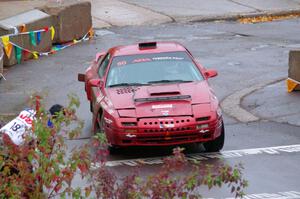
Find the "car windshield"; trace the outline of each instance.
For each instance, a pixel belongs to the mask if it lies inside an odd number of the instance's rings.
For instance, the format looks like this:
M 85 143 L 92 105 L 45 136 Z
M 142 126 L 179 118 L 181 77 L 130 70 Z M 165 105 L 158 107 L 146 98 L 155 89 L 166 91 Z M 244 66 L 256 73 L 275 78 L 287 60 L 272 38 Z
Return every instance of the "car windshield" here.
M 186 52 L 169 52 L 167 53 L 143 54 L 139 55 L 121 56 L 114 57 L 107 78 L 106 87 L 125 86 L 135 85 L 138 86 L 150 84 L 163 83 L 171 83 L 184 82 L 199 81 L 204 80 L 200 72 Z

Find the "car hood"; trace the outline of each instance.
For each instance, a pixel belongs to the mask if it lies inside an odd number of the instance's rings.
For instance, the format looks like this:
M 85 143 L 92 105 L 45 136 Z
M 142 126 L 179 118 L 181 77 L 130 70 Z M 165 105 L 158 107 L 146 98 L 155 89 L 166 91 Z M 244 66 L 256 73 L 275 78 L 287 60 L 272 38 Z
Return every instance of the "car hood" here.
M 136 116 L 149 116 L 162 115 L 162 110 L 169 110 L 168 115 L 192 115 L 191 104 L 205 104 L 210 103 L 210 90 L 208 85 L 206 81 L 201 81 L 199 82 L 184 83 L 170 84 L 156 84 L 147 86 L 135 87 L 126 87 L 110 88 L 106 88 L 107 96 L 111 101 L 115 109 L 119 110 L 126 109 L 136 109 Z

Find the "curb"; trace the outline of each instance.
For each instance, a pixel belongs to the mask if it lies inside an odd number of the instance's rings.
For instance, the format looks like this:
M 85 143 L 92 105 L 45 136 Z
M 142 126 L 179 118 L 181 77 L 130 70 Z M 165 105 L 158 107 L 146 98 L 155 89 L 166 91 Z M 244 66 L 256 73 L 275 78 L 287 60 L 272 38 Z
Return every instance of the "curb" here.
M 241 106 L 241 103 L 242 99 L 254 92 L 263 88 L 269 85 L 276 83 L 285 79 L 287 78 L 280 78 L 275 80 L 267 81 L 263 82 L 255 85 L 248 88 L 243 89 L 232 94 L 223 99 L 220 104 L 222 109 L 226 114 L 240 122 L 246 123 L 258 121 L 262 119 L 258 117 L 246 110 Z
M 249 13 L 233 14 L 223 15 L 203 16 L 195 15 L 197 16 L 183 17 L 173 17 L 175 23 L 176 22 L 204 22 L 223 21 L 236 21 L 243 18 L 252 18 L 266 16 L 272 16 L 270 17 L 279 16 L 298 15 L 300 15 L 300 9 L 295 9 L 291 10 L 286 10 L 268 11 L 264 11 Z

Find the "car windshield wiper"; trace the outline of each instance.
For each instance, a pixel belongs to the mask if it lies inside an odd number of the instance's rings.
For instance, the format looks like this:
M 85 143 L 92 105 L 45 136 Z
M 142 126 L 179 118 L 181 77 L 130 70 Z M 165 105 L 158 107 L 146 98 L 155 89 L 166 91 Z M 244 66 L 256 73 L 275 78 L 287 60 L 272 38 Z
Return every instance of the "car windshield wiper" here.
M 121 83 L 117 84 L 110 85 L 107 87 L 115 87 L 130 86 L 140 86 L 147 85 L 149 84 L 139 83 Z
M 179 80 L 163 80 L 151 81 L 147 82 L 150 84 L 161 83 L 176 83 L 177 82 L 181 83 L 190 82 L 194 82 L 190 80 L 183 80 L 177 79 Z

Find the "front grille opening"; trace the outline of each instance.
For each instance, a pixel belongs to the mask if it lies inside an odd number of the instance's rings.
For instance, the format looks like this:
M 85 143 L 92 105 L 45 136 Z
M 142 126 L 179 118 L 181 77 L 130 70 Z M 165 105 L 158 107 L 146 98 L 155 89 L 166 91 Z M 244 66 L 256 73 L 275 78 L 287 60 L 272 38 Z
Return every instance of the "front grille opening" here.
M 132 142 L 132 140 L 123 140 L 121 141 L 125 144 L 128 144 Z
M 196 118 L 196 122 L 205 121 L 209 120 L 210 118 L 210 116 L 208 116 L 204 117 Z
M 122 125 L 125 126 L 137 126 L 137 123 L 135 122 L 122 122 Z
M 204 138 L 198 133 L 194 133 L 192 134 L 187 134 L 189 135 L 184 134 L 178 135 L 171 135 L 171 136 L 167 138 L 164 136 L 147 137 L 142 136 L 138 137 L 136 141 L 138 142 L 147 143 L 154 143 L 158 144 L 161 143 L 167 143 L 179 141 L 195 141 L 193 140 L 200 138 Z

